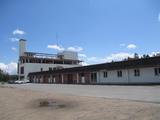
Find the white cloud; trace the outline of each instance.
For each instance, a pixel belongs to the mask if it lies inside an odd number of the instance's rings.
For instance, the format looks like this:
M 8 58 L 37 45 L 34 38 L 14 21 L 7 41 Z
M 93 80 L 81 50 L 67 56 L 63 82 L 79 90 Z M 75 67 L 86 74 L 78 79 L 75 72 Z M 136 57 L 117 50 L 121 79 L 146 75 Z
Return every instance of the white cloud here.
M 160 53 L 160 52 L 152 52 L 148 55 L 150 56 L 159 55 Z
M 130 57 L 134 57 L 134 54 L 119 52 L 121 53 L 112 54 L 108 56 L 103 58 L 95 57 L 96 56 L 92 57 L 84 58 L 85 63 L 87 63 L 87 65 L 91 64 L 104 63 L 104 62 L 119 61 L 124 60 L 126 58 Z
M 123 52 L 119 52 L 119 53 L 112 54 L 103 58 L 95 57 L 97 56 L 91 57 L 87 57 L 87 54 L 86 56 L 85 54 L 86 57 L 82 57 L 83 63 L 82 61 L 82 65 L 87 65 L 96 64 L 108 62 L 117 61 L 121 61 L 128 58 L 128 57 L 133 58 L 134 58 L 134 53 Z M 160 56 L 160 52 L 153 52 L 149 53 L 149 56 L 158 55 Z M 140 58 L 143 57 L 143 54 L 138 54 Z
M 65 49 L 63 47 L 56 45 L 48 45 L 47 48 L 54 49 L 59 51 L 63 51 Z
M 13 35 L 24 35 L 26 33 L 24 31 L 19 29 L 16 29 L 13 31 Z
M 17 63 L 13 62 L 12 62 L 8 64 L 0 63 L 0 69 L 1 69 L 5 72 L 9 73 L 10 74 L 17 74 Z
M 137 46 L 134 44 L 130 44 L 126 47 L 129 49 L 135 49 Z
M 90 64 L 94 64 L 103 63 L 107 61 L 102 58 L 97 57 L 93 56 L 94 57 L 89 57 L 83 60 L 85 60 L 85 61 L 88 65 Z
M 133 57 L 135 55 L 133 54 L 123 52 L 119 52 L 121 53 L 111 54 L 111 55 L 106 57 L 106 58 L 103 59 L 103 61 L 110 62 L 113 60 L 114 61 L 119 61 L 129 57 Z
M 120 47 L 124 47 L 125 45 L 126 44 L 122 43 L 121 42 Z
M 18 50 L 14 47 L 10 48 L 14 51 Z
M 117 61 L 121 61 L 128 58 L 128 57 L 133 58 L 134 58 L 134 53 L 121 52 L 119 53 L 112 54 L 103 58 L 93 57 L 87 58 L 86 61 L 88 64 L 102 63 L 106 62 Z M 160 55 L 160 52 L 152 52 L 148 54 L 150 55 L 148 56 Z M 143 54 L 138 54 L 140 58 L 141 56 L 142 58 Z
M 88 57 L 84 54 L 79 53 L 78 56 L 81 57 L 85 58 Z
M 82 65 L 85 66 L 90 65 L 86 62 L 84 61 L 83 60 Z
M 78 46 L 72 47 L 73 46 L 69 47 L 68 46 L 67 50 L 72 51 L 79 52 L 83 50 L 83 48 Z
M 17 38 L 10 38 L 11 42 L 18 42 L 20 40 Z
M 160 12 L 158 15 L 158 20 L 160 23 Z

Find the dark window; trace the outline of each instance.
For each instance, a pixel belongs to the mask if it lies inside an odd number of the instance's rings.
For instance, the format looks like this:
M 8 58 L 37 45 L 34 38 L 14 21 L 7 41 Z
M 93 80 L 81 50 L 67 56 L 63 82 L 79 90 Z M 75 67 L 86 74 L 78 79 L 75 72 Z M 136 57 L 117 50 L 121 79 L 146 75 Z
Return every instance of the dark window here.
M 22 74 L 24 74 L 24 67 L 21 67 L 20 72 Z
M 84 77 L 84 73 L 81 73 L 80 76 L 83 77 Z
M 108 73 L 107 72 L 103 72 L 103 77 L 106 78 L 108 77 Z
M 97 82 L 97 73 L 95 72 L 96 73 L 91 73 L 91 81 L 93 82 Z
M 122 77 L 122 71 L 120 70 L 121 71 L 117 71 L 117 75 L 118 77 Z
M 140 76 L 140 70 L 139 69 L 135 69 L 134 72 L 134 76 Z
M 26 63 L 28 63 L 28 59 L 26 59 Z
M 41 68 L 41 71 L 43 71 L 43 68 Z
M 49 67 L 49 71 L 52 71 L 52 69 L 53 68 Z
M 156 77 L 158 75 L 160 75 L 160 68 L 156 68 L 154 69 Z

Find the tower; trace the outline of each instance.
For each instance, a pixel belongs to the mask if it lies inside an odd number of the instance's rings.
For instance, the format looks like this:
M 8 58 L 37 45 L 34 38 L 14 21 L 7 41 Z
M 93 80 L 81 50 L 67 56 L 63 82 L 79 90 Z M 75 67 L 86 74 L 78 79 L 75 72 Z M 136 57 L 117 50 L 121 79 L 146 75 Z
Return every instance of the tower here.
M 20 39 L 19 42 L 19 56 L 25 56 L 24 52 L 26 52 L 26 40 L 22 39 Z

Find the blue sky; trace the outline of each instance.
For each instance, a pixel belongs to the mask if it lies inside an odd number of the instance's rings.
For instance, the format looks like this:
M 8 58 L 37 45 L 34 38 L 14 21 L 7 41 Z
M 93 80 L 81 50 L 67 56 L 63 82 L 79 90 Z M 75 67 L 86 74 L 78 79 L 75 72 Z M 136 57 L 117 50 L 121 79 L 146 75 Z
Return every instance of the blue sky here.
M 17 38 L 23 38 L 27 40 L 27 50 L 31 51 L 49 53 L 56 53 L 60 47 L 61 49 L 78 51 L 81 59 L 85 61 L 83 64 L 91 64 L 104 62 L 113 60 L 117 60 L 128 56 L 132 56 L 135 52 L 141 55 L 146 53 L 151 54 L 154 52 L 159 52 L 160 50 L 159 44 L 160 44 L 160 0 L 0 0 L 0 67 L 11 73 L 15 72 L 16 67 L 16 63 L 18 59 L 18 45 Z M 56 37 L 56 33 L 58 36 L 58 43 Z

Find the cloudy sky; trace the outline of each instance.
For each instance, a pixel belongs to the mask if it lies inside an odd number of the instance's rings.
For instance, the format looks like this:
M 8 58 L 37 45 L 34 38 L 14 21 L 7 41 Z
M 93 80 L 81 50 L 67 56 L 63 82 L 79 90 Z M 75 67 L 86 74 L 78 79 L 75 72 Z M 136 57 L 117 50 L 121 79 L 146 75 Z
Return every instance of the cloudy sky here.
M 16 73 L 17 62 L 18 58 L 18 42 L 19 38 L 23 38 L 27 40 L 27 50 L 31 51 L 49 53 L 55 53 L 59 51 L 66 50 L 76 51 L 80 53 L 79 54 L 80 59 L 84 60 L 83 65 L 98 63 L 107 62 L 114 60 L 120 60 L 124 58 L 129 56 L 133 56 L 135 52 L 139 54 L 152 54 L 160 51 L 160 1 L 158 0 L 0 0 L 0 68 L 12 74 Z

